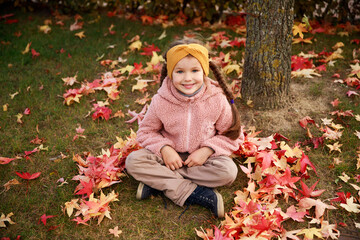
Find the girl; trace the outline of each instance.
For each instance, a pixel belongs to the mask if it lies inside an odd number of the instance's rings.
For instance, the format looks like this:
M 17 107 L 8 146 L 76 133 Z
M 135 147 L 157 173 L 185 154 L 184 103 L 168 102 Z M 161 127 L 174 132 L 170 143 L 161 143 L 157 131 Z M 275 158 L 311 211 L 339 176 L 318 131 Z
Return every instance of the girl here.
M 149 108 L 137 131 L 137 140 L 144 149 L 133 152 L 126 159 L 126 169 L 136 180 L 140 181 L 136 195 L 137 199 L 145 199 L 161 192 L 179 206 L 196 204 L 209 208 L 216 217 L 224 217 L 224 206 L 222 196 L 213 188 L 230 184 L 234 181 L 237 175 L 237 167 L 230 157 L 231 153 L 239 148 L 240 122 L 240 117 L 234 102 L 233 97 L 216 65 L 209 61 L 208 50 L 197 41 L 193 39 L 185 39 L 173 43 L 165 55 L 166 62 L 162 69 L 160 88 L 153 98 Z M 209 67 L 213 72 L 218 84 L 208 77 Z

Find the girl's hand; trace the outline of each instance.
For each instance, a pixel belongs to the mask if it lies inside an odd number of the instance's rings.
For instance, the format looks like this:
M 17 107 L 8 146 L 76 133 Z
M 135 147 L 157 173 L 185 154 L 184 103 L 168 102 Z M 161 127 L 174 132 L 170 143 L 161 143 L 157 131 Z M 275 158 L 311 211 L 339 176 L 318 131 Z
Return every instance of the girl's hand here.
M 204 164 L 207 160 L 214 152 L 213 150 L 207 147 L 203 147 L 195 151 L 191 154 L 189 156 L 185 162 L 184 164 L 188 166 L 189 167 L 196 166 L 200 166 Z
M 183 162 L 179 155 L 172 147 L 168 146 L 164 146 L 161 150 L 162 157 L 166 166 L 167 167 L 173 171 L 182 167 L 183 166 Z

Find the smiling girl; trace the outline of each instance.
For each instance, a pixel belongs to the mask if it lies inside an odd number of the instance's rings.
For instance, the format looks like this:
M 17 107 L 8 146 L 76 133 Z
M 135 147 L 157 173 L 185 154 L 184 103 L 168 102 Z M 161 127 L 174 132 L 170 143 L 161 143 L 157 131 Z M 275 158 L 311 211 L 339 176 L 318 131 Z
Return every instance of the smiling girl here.
M 176 204 L 180 206 L 196 204 L 206 207 L 217 217 L 224 217 L 224 207 L 222 195 L 213 188 L 231 184 L 237 176 L 237 166 L 230 157 L 231 153 L 239 148 L 240 140 L 240 117 L 231 92 L 226 85 L 225 81 L 215 64 L 209 61 L 208 50 L 199 42 L 193 39 L 184 39 L 173 43 L 165 54 L 166 63 L 162 70 L 160 87 L 157 94 L 153 96 L 151 104 L 137 132 L 137 140 L 144 149 L 133 152 L 126 159 L 126 169 L 136 180 L 140 181 L 136 195 L 137 199 L 145 199 L 162 192 Z M 208 77 L 209 69 L 213 71 L 217 84 Z

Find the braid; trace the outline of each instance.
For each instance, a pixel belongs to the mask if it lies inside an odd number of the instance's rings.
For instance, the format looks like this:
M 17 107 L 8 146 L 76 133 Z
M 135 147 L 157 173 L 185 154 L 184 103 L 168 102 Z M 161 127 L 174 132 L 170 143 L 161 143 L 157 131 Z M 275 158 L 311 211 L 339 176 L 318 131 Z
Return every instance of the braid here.
M 231 104 L 232 113 L 233 119 L 231 127 L 223 134 L 233 140 L 237 139 L 239 137 L 241 128 L 240 117 L 240 115 L 236 106 L 233 102 L 234 100 L 233 94 L 226 84 L 225 80 L 218 67 L 211 61 L 210 60 L 209 65 L 209 66 L 213 73 L 216 79 L 223 91 L 228 100 Z
M 166 64 L 163 64 L 161 71 L 160 82 L 160 86 L 158 87 L 161 87 L 164 79 L 166 78 L 167 74 L 167 68 Z

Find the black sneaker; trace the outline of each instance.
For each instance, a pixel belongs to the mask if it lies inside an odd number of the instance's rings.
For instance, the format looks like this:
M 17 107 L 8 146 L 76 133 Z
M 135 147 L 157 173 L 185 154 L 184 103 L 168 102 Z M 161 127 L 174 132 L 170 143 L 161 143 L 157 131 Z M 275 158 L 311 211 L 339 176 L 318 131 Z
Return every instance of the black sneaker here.
M 211 211 L 215 216 L 220 218 L 224 217 L 224 206 L 223 199 L 220 193 L 217 191 L 213 189 L 206 187 L 198 186 L 185 202 L 185 205 L 190 205 L 195 204 L 200 205 L 211 210 Z
M 143 200 L 149 198 L 151 196 L 156 196 L 160 194 L 162 192 L 160 191 L 155 189 L 148 186 L 141 182 L 140 182 L 138 186 L 136 195 L 136 199 L 141 200 Z

